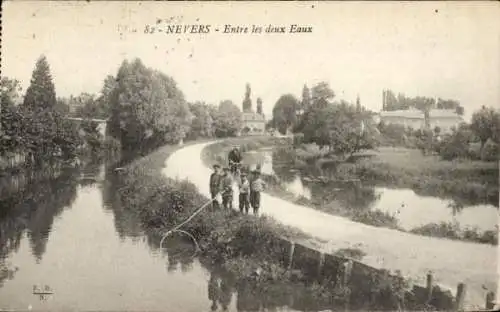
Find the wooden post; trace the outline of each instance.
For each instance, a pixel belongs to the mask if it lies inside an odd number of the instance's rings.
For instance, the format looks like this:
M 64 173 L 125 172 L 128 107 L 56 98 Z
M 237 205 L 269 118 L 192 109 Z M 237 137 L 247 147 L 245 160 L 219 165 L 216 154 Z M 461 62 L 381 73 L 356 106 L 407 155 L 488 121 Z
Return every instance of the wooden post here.
M 466 285 L 463 283 L 459 283 L 457 287 L 456 300 L 455 310 L 458 311 L 463 311 L 464 299 L 465 299 L 466 291 Z
M 292 269 L 293 259 L 295 244 L 296 243 L 291 242 L 290 244 L 290 248 L 288 256 L 288 270 L 290 270 Z
M 319 281 L 321 279 L 323 267 L 325 259 L 325 255 L 323 253 L 319 253 L 319 258 L 318 262 L 317 275 Z
M 427 281 L 426 285 L 427 291 L 427 299 L 429 302 L 432 298 L 433 284 L 433 276 L 431 272 L 430 271 L 427 275 Z
M 486 304 L 485 308 L 489 310 L 493 310 L 495 306 L 495 293 L 493 291 L 489 291 L 486 297 Z
M 349 282 L 351 275 L 352 268 L 353 264 L 353 261 L 350 259 L 344 263 L 344 267 L 343 282 L 344 286 L 347 287 L 347 285 Z

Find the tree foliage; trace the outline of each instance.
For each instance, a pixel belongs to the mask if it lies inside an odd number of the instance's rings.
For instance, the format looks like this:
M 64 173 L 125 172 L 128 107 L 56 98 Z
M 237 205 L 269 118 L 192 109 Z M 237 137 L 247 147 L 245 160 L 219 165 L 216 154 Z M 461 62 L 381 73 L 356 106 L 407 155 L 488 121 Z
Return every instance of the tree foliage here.
M 146 148 L 146 145 L 154 146 L 164 143 L 175 143 L 184 138 L 189 129 L 191 116 L 188 106 L 181 91 L 177 87 L 176 82 L 170 77 L 160 72 L 146 67 L 139 58 L 132 62 L 124 61 L 118 71 L 116 83 L 110 95 L 110 121 L 109 125 L 111 135 L 119 140 L 123 148 L 127 150 Z
M 223 100 L 219 105 L 217 111 L 215 111 L 213 116 L 214 122 L 214 133 L 216 137 L 225 137 L 236 136 L 242 127 L 242 114 L 239 108 L 232 101 L 228 100 Z
M 323 103 L 323 101 L 327 101 L 327 102 L 331 100 L 335 97 L 335 93 L 327 82 L 321 82 L 315 85 L 314 85 L 311 91 L 311 96 L 313 103 L 317 103 L 322 100 Z
M 311 94 L 310 89 L 306 86 L 308 85 L 304 85 L 302 91 L 301 107 L 304 110 L 308 109 L 311 105 Z
M 455 110 L 458 115 L 463 115 L 464 110 L 458 101 L 450 99 L 445 99 L 439 98 L 437 99 L 423 96 L 409 97 L 402 93 L 400 93 L 396 96 L 393 91 L 389 90 L 384 90 L 383 93 L 384 99 L 385 97 L 383 110 L 387 111 L 402 110 L 415 109 L 423 111 L 428 111 L 432 109 L 448 109 Z
M 342 157 L 349 156 L 361 150 L 374 148 L 377 144 L 376 131 L 375 126 L 372 124 L 370 116 L 366 111 L 357 109 L 355 106 L 344 101 L 325 106 L 317 106 L 310 109 L 306 120 L 303 126 L 304 143 L 314 143 L 321 147 L 328 147 L 331 153 Z
M 462 124 L 457 128 L 452 129 L 452 133 L 444 136 L 438 147 L 438 151 L 441 157 L 445 160 L 452 160 L 458 158 L 469 158 L 469 147 L 474 135 L 472 131 L 470 126 L 466 124 Z
M 20 96 L 22 89 L 19 81 L 15 79 L 11 79 L 7 77 L 2 77 L 0 80 L 0 93 L 1 91 L 0 98 L 2 108 L 9 106 L 15 106 L 19 101 L 21 96 Z
M 302 103 L 303 113 L 298 120 L 296 125 L 293 130 L 295 132 L 303 132 L 305 126 L 313 123 L 315 118 L 313 112 L 325 109 L 330 105 L 331 101 L 335 96 L 335 92 L 331 88 L 327 82 L 321 82 L 313 86 L 312 90 L 309 92 L 307 86 L 304 86 L 303 90 L 303 94 Z M 310 101 L 310 105 L 306 104 Z M 308 94 L 310 93 L 310 97 Z
M 53 83 L 49 65 L 46 57 L 42 55 L 37 61 L 32 76 L 30 84 L 26 92 L 23 105 L 25 109 L 33 111 L 53 110 L 56 105 L 56 96 L 54 83 Z
M 276 129 L 282 134 L 286 134 L 287 130 L 293 128 L 297 123 L 297 111 L 299 108 L 299 103 L 297 99 L 291 94 L 285 94 L 280 97 L 276 103 L 273 109 L 273 124 Z
M 31 79 L 30 85 L 27 90 L 22 104 L 16 114 L 16 124 L 11 127 L 16 129 L 16 136 L 21 138 L 22 146 L 18 146 L 18 151 L 27 153 L 30 160 L 32 156 L 39 163 L 59 157 L 67 158 L 71 158 L 75 156 L 76 147 L 79 143 L 78 137 L 73 125 L 65 119 L 63 112 L 59 106 L 56 96 L 55 89 L 47 59 L 42 55 L 37 61 Z
M 203 102 L 197 102 L 193 103 L 189 103 L 189 107 L 190 111 L 193 116 L 189 133 L 188 138 L 192 139 L 212 137 L 214 134 L 214 120 L 212 116 L 216 115 L 215 114 L 216 108 L 209 105 Z
M 500 119 L 500 112 L 490 107 L 483 106 L 480 110 L 476 112 L 472 115 L 471 124 L 471 129 L 477 136 L 480 139 L 482 147 L 490 138 L 497 143 L 499 143 Z

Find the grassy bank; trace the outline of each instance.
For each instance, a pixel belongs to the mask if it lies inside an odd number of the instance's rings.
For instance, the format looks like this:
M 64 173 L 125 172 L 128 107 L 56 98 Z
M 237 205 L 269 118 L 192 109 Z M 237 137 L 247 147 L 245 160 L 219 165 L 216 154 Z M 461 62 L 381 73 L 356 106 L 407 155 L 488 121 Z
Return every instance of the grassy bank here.
M 282 261 L 281 249 L 275 244 L 279 237 L 302 240 L 306 236 L 299 231 L 282 225 L 269 218 L 242 215 L 234 211 L 212 211 L 208 209 L 203 211 L 182 228 L 193 235 L 201 247 L 201 258 L 204 263 L 221 268 L 231 274 L 235 280 L 235 284 L 247 285 L 254 288 L 253 293 L 263 293 L 277 291 L 291 295 L 295 293 L 307 294 L 312 302 L 322 302 L 326 306 L 343 306 L 346 296 L 341 284 L 333 281 L 320 285 L 316 282 L 311 282 L 299 271 L 288 271 Z M 164 147 L 126 166 L 119 173 L 109 173 L 116 190 L 113 203 L 129 213 L 137 220 L 146 234 L 153 237 L 159 237 L 169 229 L 183 221 L 208 200 L 198 192 L 194 185 L 186 181 L 181 181 L 167 178 L 161 173 L 166 158 L 179 147 Z M 396 309 L 396 298 L 412 295 L 403 287 L 395 287 L 389 277 L 378 277 L 368 286 L 353 288 L 351 292 L 356 294 L 356 298 L 365 298 L 356 304 L 369 308 Z M 339 250 L 337 254 L 359 258 L 363 256 L 362 251 L 350 250 Z M 395 300 L 377 300 L 381 296 L 387 296 Z
M 472 242 L 496 245 L 498 244 L 498 231 L 492 230 L 481 232 L 479 230 L 471 228 L 461 229 L 456 225 L 449 222 L 442 222 L 440 223 L 433 223 L 424 225 L 410 230 L 410 232 L 417 234 L 426 236 L 439 237 L 457 240 L 468 241 Z
M 363 184 L 415 189 L 417 194 L 445 197 L 453 195 L 453 199 L 462 198 L 461 203 L 466 204 L 471 202 L 476 203 L 483 196 L 494 200 L 493 187 L 498 184 L 494 164 L 476 161 L 468 163 L 443 161 L 433 156 L 423 156 L 419 151 L 397 148 L 383 148 L 375 153 L 360 155 L 355 162 L 339 162 L 329 157 L 315 146 L 305 145 L 294 149 L 290 139 L 282 139 L 269 137 L 251 138 L 246 137 L 233 139 L 211 145 L 204 149 L 202 158 L 206 165 L 216 162 L 226 163 L 225 158 L 229 149 L 234 145 L 240 146 L 243 152 L 271 146 L 275 146 L 275 153 L 287 154 L 283 157 L 291 167 L 303 171 L 302 176 L 311 175 L 315 178 L 321 177 L 323 181 L 315 183 L 324 183 L 326 188 L 331 181 L 340 180 L 362 180 Z M 340 205 L 335 195 L 331 192 L 308 199 L 288 191 L 276 177 L 263 175 L 268 183 L 267 193 L 295 203 L 336 215 L 346 217 L 354 221 L 375 226 L 403 230 L 399 225 L 397 218 L 387 212 Z M 441 224 L 429 224 L 409 231 L 415 234 L 497 245 L 499 234 L 495 231 L 480 232 L 476 229 L 461 229 L 454 226 L 445 226 Z M 370 189 L 361 187 L 360 191 L 365 191 L 369 193 Z M 334 181 L 330 187 L 336 187 Z M 355 188 L 347 188 L 344 192 Z M 368 197 L 376 196 L 368 193 Z

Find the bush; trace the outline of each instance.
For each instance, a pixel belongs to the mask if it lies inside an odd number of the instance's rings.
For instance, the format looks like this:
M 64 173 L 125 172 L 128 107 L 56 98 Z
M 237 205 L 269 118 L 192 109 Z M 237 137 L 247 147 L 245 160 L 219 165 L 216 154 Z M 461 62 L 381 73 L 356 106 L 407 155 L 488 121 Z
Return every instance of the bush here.
M 452 134 L 444 136 L 444 137 L 439 145 L 439 150 L 441 157 L 445 160 L 452 160 L 458 158 L 468 158 L 470 155 L 470 143 L 472 139 L 472 132 L 466 128 L 462 127 L 454 130 Z
M 496 161 L 500 160 L 500 152 L 499 145 L 496 143 L 489 140 L 485 145 L 483 149 L 483 160 L 488 161 Z
M 443 222 L 439 223 L 432 223 L 421 226 L 410 230 L 410 232 L 421 235 L 428 236 L 447 238 L 452 239 L 469 241 L 474 242 L 494 245 L 498 244 L 498 231 L 491 230 L 480 233 L 478 229 L 472 228 L 461 229 L 457 224 L 453 224 L 448 222 Z
M 121 146 L 120 141 L 112 137 L 108 137 L 104 140 L 103 145 L 104 149 L 111 152 L 117 152 L 121 151 Z
M 385 212 L 378 210 L 367 210 L 365 211 L 356 211 L 351 218 L 354 221 L 370 225 L 379 227 L 383 227 L 395 229 L 400 229 L 399 227 L 397 218 Z
M 304 134 L 301 133 L 297 133 L 293 135 L 293 145 L 297 147 L 298 146 L 299 146 L 303 143 L 304 139 Z

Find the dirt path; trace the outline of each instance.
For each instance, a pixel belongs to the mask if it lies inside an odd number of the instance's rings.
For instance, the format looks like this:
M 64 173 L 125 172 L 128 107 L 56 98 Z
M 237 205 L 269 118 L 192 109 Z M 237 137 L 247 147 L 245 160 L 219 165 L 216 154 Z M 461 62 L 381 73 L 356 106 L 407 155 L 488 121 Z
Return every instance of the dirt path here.
M 484 308 L 486 293 L 491 290 L 497 291 L 497 249 L 493 246 L 420 236 L 388 229 L 370 226 L 352 221 L 303 206 L 298 205 L 263 193 L 262 200 L 262 213 L 272 216 L 284 224 L 295 227 L 323 241 L 320 249 L 327 251 L 341 248 L 354 247 L 362 250 L 368 254 L 363 258 L 363 262 L 371 266 L 388 269 L 392 271 L 397 270 L 421 283 L 425 283 L 425 277 L 428 271 L 434 272 L 436 283 L 449 288 L 454 292 L 459 281 L 467 284 L 467 295 L 466 300 L 468 308 L 477 307 Z M 167 166 L 163 171 L 168 177 L 187 179 L 196 185 L 203 194 L 209 195 L 208 181 L 211 170 L 204 165 L 200 157 L 203 147 L 214 142 L 188 146 L 175 152 L 167 161 Z

